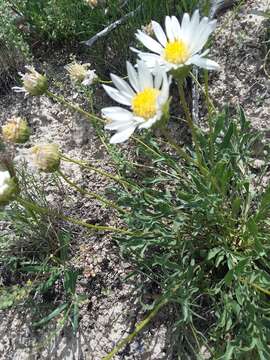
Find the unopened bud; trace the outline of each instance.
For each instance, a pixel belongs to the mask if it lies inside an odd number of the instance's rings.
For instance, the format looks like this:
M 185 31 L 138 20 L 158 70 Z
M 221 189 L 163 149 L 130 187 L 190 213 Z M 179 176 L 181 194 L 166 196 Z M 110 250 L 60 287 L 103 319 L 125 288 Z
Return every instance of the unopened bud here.
M 24 92 L 33 96 L 38 96 L 42 95 L 46 92 L 48 88 L 48 84 L 46 76 L 42 75 L 35 70 L 34 67 L 30 66 L 25 66 L 28 71 L 28 72 L 24 74 L 20 74 L 22 79 L 23 85 L 23 87 L 13 87 L 13 90 L 17 92 Z
M 6 141 L 14 143 L 22 143 L 26 142 L 29 138 L 30 134 L 30 129 L 28 125 L 26 120 L 20 117 L 12 117 L 12 118 L 8 120 L 6 124 L 2 126 L 2 131 L 3 139 Z
M 32 160 L 35 166 L 40 170 L 48 173 L 56 171 L 59 168 L 60 164 L 60 159 L 61 157 L 58 145 L 54 144 L 44 144 L 40 145 L 37 145 L 32 148 L 31 149 L 32 156 Z

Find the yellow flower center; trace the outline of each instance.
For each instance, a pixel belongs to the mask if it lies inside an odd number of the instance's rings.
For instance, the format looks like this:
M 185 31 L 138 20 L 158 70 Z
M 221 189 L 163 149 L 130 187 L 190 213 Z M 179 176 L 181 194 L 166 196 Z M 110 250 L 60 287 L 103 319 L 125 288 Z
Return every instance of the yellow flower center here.
M 187 46 L 185 42 L 181 40 L 175 40 L 177 41 L 169 42 L 167 43 L 164 50 L 164 56 L 165 60 L 171 63 L 176 64 L 182 64 L 188 59 L 189 55 L 188 47 Z
M 136 94 L 132 100 L 132 109 L 135 115 L 143 118 L 146 120 L 150 119 L 152 117 L 156 114 L 157 110 L 157 98 L 159 94 L 159 90 L 152 88 L 147 88 L 142 91 Z

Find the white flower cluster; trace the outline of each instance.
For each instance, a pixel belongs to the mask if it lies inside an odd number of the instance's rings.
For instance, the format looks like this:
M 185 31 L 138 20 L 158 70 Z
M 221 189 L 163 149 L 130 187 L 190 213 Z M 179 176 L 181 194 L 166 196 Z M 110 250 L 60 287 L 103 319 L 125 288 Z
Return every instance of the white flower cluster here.
M 110 143 L 119 143 L 125 141 L 132 135 L 136 128 L 149 128 L 162 118 L 165 106 L 169 98 L 169 89 L 171 81 L 171 74 L 177 77 L 177 72 L 194 65 L 210 70 L 219 70 L 219 65 L 214 61 L 205 57 L 209 52 L 209 50 L 201 52 L 209 37 L 216 27 L 216 20 L 210 21 L 207 17 L 203 17 L 200 21 L 199 11 L 197 9 L 191 17 L 185 12 L 181 24 L 175 16 L 165 18 L 165 32 L 159 23 L 152 21 L 152 28 L 155 39 L 139 29 L 136 34 L 137 39 L 151 52 L 145 52 L 132 48 L 138 55 L 139 59 L 134 67 L 127 61 L 127 69 L 129 84 L 121 78 L 111 73 L 111 79 L 116 88 L 114 88 L 104 85 L 104 89 L 111 98 L 122 105 L 127 106 L 130 110 L 120 107 L 108 107 L 102 109 L 102 114 L 108 121 L 104 129 L 115 130 L 116 134 L 112 136 Z

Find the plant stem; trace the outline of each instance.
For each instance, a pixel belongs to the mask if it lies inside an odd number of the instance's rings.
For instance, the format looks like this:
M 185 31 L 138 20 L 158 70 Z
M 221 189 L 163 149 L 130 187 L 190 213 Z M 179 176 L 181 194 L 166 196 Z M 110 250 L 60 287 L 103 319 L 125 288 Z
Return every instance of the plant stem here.
M 113 175 L 108 173 L 93 166 L 88 164 L 85 162 L 80 160 L 74 159 L 72 159 L 64 155 L 62 155 L 61 158 L 65 161 L 73 163 L 78 165 L 86 169 L 94 171 L 99 174 L 103 176 L 113 180 L 118 183 L 127 185 L 128 186 L 134 186 L 125 180 Z
M 207 116 L 210 132 L 210 157 L 213 163 L 214 157 L 214 150 L 213 137 L 214 131 L 212 119 L 212 107 L 210 102 L 209 91 L 209 84 L 208 79 L 209 81 L 208 75 L 208 71 L 206 70 L 204 71 L 205 89 L 205 96 L 207 105 L 208 113 L 208 118 Z
M 164 127 L 162 127 L 161 130 L 164 136 L 165 136 L 172 148 L 174 148 L 178 155 L 189 163 L 193 162 L 193 159 L 177 144 L 170 134 L 168 130 Z
M 196 132 L 192 119 L 185 97 L 183 84 L 183 80 L 181 79 L 177 79 L 178 86 L 180 99 L 181 103 L 183 107 L 188 124 L 191 131 L 192 139 L 193 142 L 195 147 L 195 153 L 196 151 L 198 165 L 202 173 L 206 175 L 209 172 L 204 167 L 202 164 L 202 156 L 200 150 L 199 144 L 198 144 Z
M 72 103 L 68 101 L 62 96 L 57 95 L 49 91 L 46 91 L 46 95 L 56 101 L 65 105 L 72 110 L 80 113 L 90 120 L 93 121 L 105 122 L 103 119 L 88 112 L 84 110 L 79 106 Z
M 151 311 L 147 317 L 138 324 L 136 326 L 134 331 L 118 343 L 112 351 L 101 360 L 110 360 L 123 348 L 128 344 L 149 324 L 153 319 L 162 307 L 166 305 L 168 303 L 168 299 L 167 298 L 157 304 L 155 308 Z
M 109 201 L 103 197 L 93 192 L 87 191 L 83 189 L 69 179 L 68 179 L 66 175 L 64 175 L 59 169 L 57 172 L 59 176 L 61 176 L 64 180 L 67 183 L 72 187 L 74 188 L 83 195 L 87 195 L 88 196 L 96 199 L 107 206 L 107 207 L 116 209 L 118 211 L 123 214 L 125 211 L 112 202 Z
M 102 231 L 109 231 L 118 233 L 122 233 L 130 235 L 140 235 L 143 233 L 133 233 L 128 230 L 107 226 L 103 226 L 90 224 L 85 221 L 77 219 L 70 217 L 58 212 L 58 211 L 42 207 L 32 202 L 30 202 L 19 197 L 16 198 L 17 202 L 27 209 L 30 209 L 44 215 L 52 215 L 58 218 L 74 224 L 79 225 L 91 230 Z

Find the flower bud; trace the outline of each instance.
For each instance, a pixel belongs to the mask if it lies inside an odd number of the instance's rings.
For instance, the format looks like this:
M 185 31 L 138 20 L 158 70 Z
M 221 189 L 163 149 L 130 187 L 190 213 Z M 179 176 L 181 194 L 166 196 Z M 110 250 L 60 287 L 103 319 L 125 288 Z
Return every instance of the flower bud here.
M 32 160 L 35 166 L 40 170 L 48 173 L 56 171 L 59 168 L 60 164 L 60 153 L 58 145 L 54 144 L 40 144 L 42 145 L 37 145 L 31 148 L 32 158 Z
M 146 25 L 141 27 L 142 31 L 146 33 L 146 34 L 150 36 L 154 36 L 154 32 L 152 24 L 152 22 L 150 22 L 150 23 Z
M 16 182 L 14 178 L 12 178 L 8 170 L 0 170 L 0 206 L 7 205 L 17 193 L 18 191 L 18 187 Z
M 26 142 L 29 138 L 30 134 L 30 129 L 28 125 L 26 120 L 20 117 L 11 117 L 6 124 L 2 126 L 2 131 L 3 139 L 6 141 L 14 143 L 22 143 Z
M 46 76 L 42 75 L 35 70 L 33 66 L 25 66 L 28 71 L 27 73 L 23 74 L 20 73 L 23 83 L 23 87 L 13 87 L 13 90 L 17 92 L 24 92 L 33 96 L 38 96 L 42 95 L 46 92 L 48 88 L 48 84 Z
M 104 6 L 106 5 L 106 1 L 104 0 L 85 0 L 88 5 L 90 5 L 91 8 L 94 8 Z

